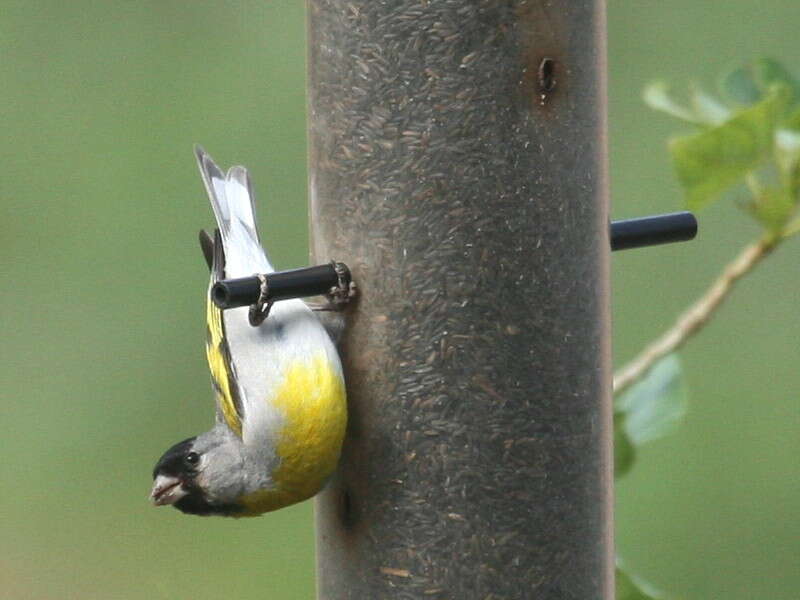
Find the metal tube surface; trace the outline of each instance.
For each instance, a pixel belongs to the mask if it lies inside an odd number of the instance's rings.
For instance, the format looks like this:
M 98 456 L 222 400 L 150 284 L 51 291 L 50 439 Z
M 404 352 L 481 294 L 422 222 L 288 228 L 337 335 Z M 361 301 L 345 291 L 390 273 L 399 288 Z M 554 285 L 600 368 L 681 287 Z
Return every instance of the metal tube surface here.
M 609 230 L 606 183 L 604 3 L 600 0 L 562 2 L 509 0 L 309 0 L 309 48 L 310 194 L 314 261 L 341 259 L 349 265 L 360 291 L 341 344 L 348 389 L 350 422 L 340 470 L 317 500 L 318 596 L 322 599 L 611 599 L 613 595 L 611 424 L 608 291 Z
M 692 213 L 684 211 L 674 213 L 642 217 L 611 222 L 610 228 L 611 246 L 612 251 L 644 247 L 690 240 L 694 239 L 697 233 L 698 226 L 696 218 Z
M 342 281 L 346 285 L 350 283 L 349 269 L 341 263 L 329 263 L 327 264 L 275 272 L 264 275 L 267 283 L 267 295 L 264 301 L 278 301 L 293 298 L 300 298 L 327 294 L 340 283 L 340 276 L 337 272 L 337 266 L 343 270 Z M 220 309 L 234 308 L 254 304 L 259 300 L 261 293 L 261 280 L 256 276 L 241 278 L 220 280 L 211 287 L 211 298 Z

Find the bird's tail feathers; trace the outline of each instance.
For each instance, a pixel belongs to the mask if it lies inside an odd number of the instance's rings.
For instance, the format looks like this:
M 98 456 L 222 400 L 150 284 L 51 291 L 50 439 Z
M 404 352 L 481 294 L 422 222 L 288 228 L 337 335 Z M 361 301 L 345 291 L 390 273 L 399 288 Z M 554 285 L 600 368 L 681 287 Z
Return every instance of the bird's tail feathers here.
M 200 171 L 221 233 L 226 261 L 225 277 L 244 277 L 259 272 L 272 272 L 273 269 L 260 242 L 255 218 L 253 189 L 247 170 L 241 166 L 231 167 L 225 175 L 214 161 L 200 146 L 196 146 L 195 151 Z

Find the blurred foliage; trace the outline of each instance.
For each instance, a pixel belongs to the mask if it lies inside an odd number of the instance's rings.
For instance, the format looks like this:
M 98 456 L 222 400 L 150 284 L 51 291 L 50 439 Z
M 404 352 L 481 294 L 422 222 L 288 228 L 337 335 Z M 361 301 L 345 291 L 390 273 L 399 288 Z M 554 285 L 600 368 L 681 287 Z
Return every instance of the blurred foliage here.
M 221 164 L 245 163 L 254 175 L 262 233 L 276 265 L 288 268 L 306 263 L 305 32 L 303 3 L 295 2 L 57 2 L 0 0 L 0 154 L 6 175 L 0 179 L 0 241 L 6 285 L 0 303 L 3 352 L 0 437 L 5 454 L 0 473 L 0 599 L 312 598 L 314 587 L 312 503 L 246 521 L 193 518 L 147 505 L 151 468 L 168 444 L 208 427 L 214 414 L 203 351 L 206 269 L 196 244 L 197 230 L 213 222 L 190 150 L 199 141 Z M 617 540 L 631 570 L 687 599 L 794 599 L 800 580 L 795 564 L 800 540 L 797 414 L 797 260 L 788 252 L 778 255 L 725 307 L 724 325 L 710 330 L 682 354 L 694 404 L 677 433 L 636 449 L 637 465 L 617 486 Z M 695 2 L 609 2 L 610 165 L 616 218 L 659 212 L 680 193 L 657 149 L 670 128 L 647 113 L 634 93 L 656 72 L 673 81 L 709 77 L 724 64 L 770 54 L 800 65 L 796 36 L 796 0 L 775 0 L 767 6 L 736 0 L 716 6 Z M 697 242 L 614 255 L 615 351 L 620 364 L 658 331 L 754 230 L 727 205 L 711 205 Z
M 721 198 L 723 193 L 736 184 L 746 184 L 752 196 L 743 206 L 761 226 L 773 247 L 800 230 L 800 226 L 793 220 L 800 205 L 800 84 L 783 65 L 773 59 L 759 59 L 750 64 L 732 69 L 719 79 L 730 107 L 696 87 L 691 88 L 690 103 L 684 106 L 672 98 L 665 83 L 656 81 L 645 88 L 643 98 L 650 107 L 697 126 L 702 130 L 692 135 L 674 138 L 669 144 L 678 177 L 686 193 L 687 208 L 699 209 Z M 640 381 L 615 399 L 615 461 L 617 478 L 632 468 L 636 447 L 664 436 L 672 431 L 686 414 L 686 393 L 680 362 L 674 353 L 656 362 Z
M 785 239 L 798 232 L 800 228 L 793 220 L 800 205 L 800 85 L 783 65 L 773 59 L 758 59 L 750 64 L 732 69 L 720 78 L 721 88 L 729 105 L 692 86 L 689 104 L 684 106 L 672 98 L 663 82 L 651 83 L 642 95 L 649 106 L 700 128 L 698 133 L 673 139 L 669 146 L 678 178 L 684 189 L 688 208 L 698 210 L 717 200 L 733 185 L 745 183 L 751 195 L 744 205 L 752 217 L 760 224 L 768 251 L 772 251 Z M 614 404 L 615 474 L 618 478 L 628 473 L 633 466 L 637 447 L 671 433 L 686 414 L 686 392 L 680 362 L 674 353 L 655 362 L 639 381 L 617 397 Z M 649 598 L 631 576 L 618 568 L 617 598 Z
M 795 456 L 799 451 L 797 391 L 800 387 L 797 343 L 800 329 L 795 300 L 800 290 L 797 274 L 797 239 L 791 239 L 740 284 L 705 330 L 680 351 L 683 374 L 692 401 L 683 423 L 673 434 L 635 448 L 634 467 L 617 483 L 616 538 L 618 551 L 626 560 L 625 567 L 674 597 L 687 599 L 794 598 L 800 579 L 795 563 L 800 549 L 800 479 Z M 611 174 L 614 217 L 619 218 L 677 210 L 688 196 L 677 177 L 665 139 L 679 131 L 688 136 L 702 133 L 708 126 L 657 117 L 635 94 L 656 76 L 670 82 L 690 82 L 686 94 L 668 95 L 680 107 L 701 106 L 706 119 L 719 124 L 749 105 L 747 98 L 735 103 L 719 89 L 718 74 L 758 56 L 778 56 L 792 74 L 800 74 L 800 49 L 789 41 L 798 5 L 778 0 L 761 12 L 740 1 L 722 5 L 682 2 L 659 3 L 649 0 L 641 3 L 609 3 L 610 123 Z M 664 331 L 689 302 L 700 295 L 745 242 L 764 234 L 764 227 L 756 219 L 742 218 L 753 198 L 745 178 L 725 191 L 699 213 L 700 233 L 694 242 L 613 255 L 614 365 L 621 366 Z M 763 186 L 777 181 L 777 173 L 757 170 Z M 753 62 L 743 68 L 752 74 Z
M 655 363 L 639 381 L 614 399 L 614 456 L 615 478 L 620 478 L 631 470 L 635 461 L 637 447 L 673 433 L 687 412 L 687 395 L 681 365 L 675 354 L 670 354 Z M 644 591 L 648 586 L 618 565 L 616 571 L 616 600 L 649 600 L 662 597 Z
M 620 564 L 618 564 L 615 573 L 615 600 L 659 600 L 664 597 L 648 584 L 639 580 L 634 576 L 628 573 L 626 569 Z
M 685 415 L 687 406 L 686 390 L 680 363 L 676 355 L 671 354 L 657 362 L 644 377 L 615 399 L 615 413 L 625 418 L 620 425 L 625 430 L 626 436 L 635 447 L 660 438 L 674 431 Z
M 773 59 L 764 58 L 728 71 L 719 79 L 724 100 L 719 100 L 695 87 L 691 90 L 689 106 L 682 106 L 669 95 L 667 86 L 662 82 L 653 83 L 644 91 L 644 99 L 651 107 L 698 127 L 700 131 L 691 135 L 676 137 L 669 144 L 678 179 L 685 190 L 687 207 L 696 210 L 707 206 L 736 184 L 747 184 L 752 196 L 746 204 L 747 209 L 769 233 L 781 235 L 789 220 L 795 215 L 800 197 L 800 82 L 793 77 L 788 69 Z M 792 223 L 790 232 L 798 227 Z

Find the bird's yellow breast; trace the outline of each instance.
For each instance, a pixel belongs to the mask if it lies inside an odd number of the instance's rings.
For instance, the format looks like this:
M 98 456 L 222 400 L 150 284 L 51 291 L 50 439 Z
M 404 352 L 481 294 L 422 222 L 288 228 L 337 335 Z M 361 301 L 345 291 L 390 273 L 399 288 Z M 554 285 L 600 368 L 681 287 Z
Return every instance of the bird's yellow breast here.
M 316 494 L 336 467 L 345 433 L 347 418 L 345 389 L 342 377 L 325 355 L 320 355 L 309 361 L 296 362 L 287 368 L 284 380 L 274 396 L 267 401 L 284 413 L 284 425 L 277 438 L 276 452 L 280 461 L 278 466 L 272 473 L 275 489 L 261 490 L 247 495 L 240 500 L 245 509 L 241 516 L 250 516 L 277 509 L 306 499 Z

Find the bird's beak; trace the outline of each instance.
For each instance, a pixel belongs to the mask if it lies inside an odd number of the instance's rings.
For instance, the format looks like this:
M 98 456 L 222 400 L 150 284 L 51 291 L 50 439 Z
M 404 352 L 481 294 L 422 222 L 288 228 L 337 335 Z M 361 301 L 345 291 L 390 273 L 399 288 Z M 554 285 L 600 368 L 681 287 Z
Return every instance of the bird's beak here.
M 151 493 L 150 498 L 155 506 L 168 505 L 173 504 L 188 494 L 183 488 L 182 484 L 179 478 L 163 475 L 158 475 L 154 481 L 153 487 Z

